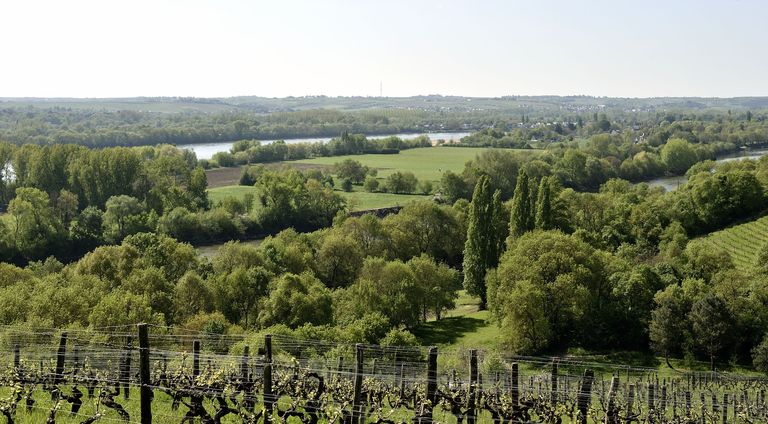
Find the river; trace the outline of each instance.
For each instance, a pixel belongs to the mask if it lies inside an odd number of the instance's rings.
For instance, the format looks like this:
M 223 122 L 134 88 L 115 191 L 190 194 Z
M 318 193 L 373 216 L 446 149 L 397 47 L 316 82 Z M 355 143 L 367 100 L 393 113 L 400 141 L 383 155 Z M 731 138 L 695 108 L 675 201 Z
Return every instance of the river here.
M 716 163 L 720 163 L 737 160 L 752 159 L 757 159 L 767 154 L 768 154 L 768 149 L 758 149 L 740 150 L 740 151 L 723 155 L 717 158 Z M 646 181 L 651 187 L 662 187 L 667 191 L 675 190 L 676 189 L 687 182 L 687 177 L 683 176 L 668 176 L 666 177 L 661 177 Z
M 179 145 L 178 148 L 191 150 L 196 153 L 197 159 L 211 159 L 215 153 L 229 151 L 235 142 L 215 142 L 213 143 L 202 143 Z M 403 133 L 387 135 L 379 135 L 367 137 L 370 139 L 379 139 L 394 136 L 405 140 L 412 139 L 424 134 L 428 135 L 431 140 L 436 140 L 457 141 L 463 137 L 470 135 L 470 132 L 435 132 L 431 133 Z M 323 138 L 308 138 L 284 139 L 287 144 L 307 143 L 324 143 L 330 141 L 331 137 Z M 268 144 L 278 140 L 261 140 L 261 144 Z

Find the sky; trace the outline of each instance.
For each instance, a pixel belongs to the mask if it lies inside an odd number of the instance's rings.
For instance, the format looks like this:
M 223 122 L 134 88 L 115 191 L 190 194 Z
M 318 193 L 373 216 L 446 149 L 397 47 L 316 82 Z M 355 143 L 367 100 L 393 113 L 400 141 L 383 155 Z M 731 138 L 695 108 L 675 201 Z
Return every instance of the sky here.
M 109 97 L 166 96 L 225 97 L 243 95 L 274 97 L 314 95 L 347 96 L 403 96 L 434 94 L 490 97 L 508 95 L 584 95 L 622 97 L 690 96 L 723 97 L 768 95 L 768 1 L 618 0 L 594 1 L 438 0 L 210 0 L 0 0 L 0 97 Z

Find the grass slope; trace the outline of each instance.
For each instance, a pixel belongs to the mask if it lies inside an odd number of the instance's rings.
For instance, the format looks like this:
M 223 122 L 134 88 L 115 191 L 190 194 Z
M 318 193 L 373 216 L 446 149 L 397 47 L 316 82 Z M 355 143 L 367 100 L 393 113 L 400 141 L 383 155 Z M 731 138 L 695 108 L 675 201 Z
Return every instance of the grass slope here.
M 473 297 L 461 290 L 454 309 L 449 311 L 439 320 L 433 320 L 426 323 L 413 330 L 414 335 L 419 339 L 422 345 L 430 345 L 455 348 L 460 347 L 470 348 L 502 349 L 502 335 L 501 330 L 496 324 L 489 322 L 489 311 L 479 311 L 479 298 Z
M 696 241 L 718 247 L 728 252 L 731 256 L 737 268 L 746 271 L 753 269 L 756 265 L 757 255 L 759 251 L 768 241 L 768 215 L 758 219 L 714 232 Z

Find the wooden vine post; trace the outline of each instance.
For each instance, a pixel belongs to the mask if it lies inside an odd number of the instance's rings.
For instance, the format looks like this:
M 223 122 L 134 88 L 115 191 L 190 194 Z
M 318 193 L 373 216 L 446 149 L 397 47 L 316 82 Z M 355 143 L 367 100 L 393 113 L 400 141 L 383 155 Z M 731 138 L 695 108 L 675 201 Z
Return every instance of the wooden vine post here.
M 594 378 L 594 372 L 590 369 L 585 370 L 578 396 L 578 407 L 579 413 L 578 422 L 581 424 L 587 424 L 588 415 L 588 409 L 590 404 L 592 385 Z
M 432 422 L 434 410 L 437 403 L 437 364 L 438 352 L 435 346 L 430 347 L 428 352 L 427 393 L 427 402 L 429 402 L 429 406 L 426 412 L 428 422 Z
M 14 370 L 17 374 L 19 372 L 20 364 L 20 346 L 17 342 L 14 346 L 14 351 L 13 364 Z
M 131 363 L 132 349 L 132 345 L 133 341 L 131 336 L 126 336 L 126 344 L 124 350 L 124 359 L 122 368 L 120 371 L 120 377 L 119 382 L 123 387 L 123 391 L 124 399 L 129 399 L 130 387 Z
M 519 370 L 518 363 L 514 362 L 511 366 L 511 400 L 513 411 L 517 412 L 519 405 Z
M 54 379 L 54 384 L 57 385 L 61 383 L 63 379 L 65 360 L 66 355 L 67 333 L 63 332 L 61 335 L 57 355 L 56 365 Z
M 273 408 L 272 377 L 272 335 L 265 335 L 265 355 L 263 375 L 264 385 L 264 391 L 263 395 L 264 401 L 264 422 L 268 423 L 272 422 Z
M 200 340 L 193 340 L 193 377 L 196 379 L 200 374 Z
M 364 358 L 363 351 L 363 346 L 360 344 L 356 344 L 356 362 L 354 378 L 354 386 L 352 412 L 352 423 L 357 424 L 361 423 L 362 417 L 362 409 L 361 405 L 362 401 L 363 363 Z
M 139 368 L 140 390 L 140 420 L 141 424 L 151 424 L 152 418 L 151 404 L 153 396 L 150 373 L 150 352 L 147 323 L 138 324 L 139 356 Z
M 551 366 L 551 386 L 550 401 L 553 408 L 557 404 L 558 396 L 557 392 L 558 390 L 558 366 L 557 359 L 553 358 Z
M 475 424 L 477 417 L 477 391 L 478 373 L 477 350 L 473 349 L 470 352 L 470 381 L 468 401 L 468 407 L 466 417 L 467 424 Z
M 613 376 L 611 380 L 610 388 L 609 390 L 607 407 L 605 420 L 605 424 L 618 424 L 620 420 L 619 417 L 619 411 L 616 402 L 616 397 L 619 387 L 619 376 Z

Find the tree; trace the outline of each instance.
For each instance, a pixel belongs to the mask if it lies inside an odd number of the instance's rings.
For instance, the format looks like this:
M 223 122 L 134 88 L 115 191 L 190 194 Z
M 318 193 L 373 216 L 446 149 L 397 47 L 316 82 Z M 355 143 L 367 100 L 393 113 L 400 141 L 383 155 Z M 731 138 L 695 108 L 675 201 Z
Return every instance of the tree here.
M 260 323 L 265 326 L 277 324 L 284 324 L 292 328 L 308 323 L 316 325 L 328 324 L 332 318 L 332 299 L 330 291 L 316 278 L 308 273 L 298 275 L 287 273 L 270 283 L 270 291 L 268 297 L 264 300 L 259 317 Z
M 89 316 L 89 322 L 91 326 L 96 327 L 122 326 L 133 325 L 138 322 L 142 322 L 161 325 L 165 322 L 162 314 L 154 313 L 147 298 L 143 296 L 131 293 L 119 289 L 111 292 L 100 299 L 98 303 L 93 309 Z
M 518 238 L 528 231 L 534 229 L 534 212 L 531 200 L 529 182 L 527 174 L 524 169 L 521 169 L 518 174 L 516 187 L 512 202 L 512 208 L 509 226 L 509 231 L 510 241 Z
M 66 190 L 61 190 L 55 201 L 55 209 L 57 217 L 64 227 L 67 228 L 72 220 L 77 216 L 78 210 L 78 199 L 76 194 Z
M 417 284 L 412 268 L 400 261 L 387 261 L 381 258 L 366 258 L 357 281 L 342 293 L 343 313 L 355 318 L 360 318 L 371 312 L 378 312 L 387 317 L 391 326 L 398 326 L 403 325 L 412 327 L 421 322 L 423 292 Z
M 685 140 L 677 138 L 673 138 L 668 140 L 661 150 L 661 158 L 669 171 L 677 175 L 682 175 L 694 164 L 699 161 L 696 152 L 692 146 Z
M 358 161 L 351 159 L 345 159 L 344 161 L 334 164 L 334 172 L 342 179 L 348 179 L 351 183 L 358 184 L 362 183 L 365 179 L 369 172 L 369 168 Z
M 480 297 L 481 301 L 480 305 L 481 309 L 485 309 L 487 301 L 487 295 L 485 283 L 486 272 L 490 269 L 496 267 L 501 253 L 500 248 L 505 237 L 505 227 L 503 217 L 504 211 L 500 198 L 500 191 L 491 192 L 490 181 L 488 177 L 482 176 L 475 187 L 471 204 L 469 209 L 467 237 L 464 247 L 463 263 L 464 277 L 463 285 L 469 294 Z
M 350 178 L 346 178 L 342 180 L 341 189 L 346 192 L 351 192 L 353 188 L 353 185 L 352 180 L 348 179 Z
M 60 240 L 63 230 L 61 223 L 56 217 L 47 194 L 35 188 L 17 188 L 16 197 L 9 203 L 8 212 L 14 217 L 13 239 L 18 251 L 27 258 L 45 257 L 51 248 L 55 247 Z
M 330 288 L 345 287 L 352 283 L 356 278 L 363 261 L 362 249 L 357 241 L 350 237 L 333 232 L 324 237 L 321 245 L 316 254 L 316 265 L 322 280 Z
M 547 177 L 541 179 L 538 191 L 538 197 L 536 203 L 535 227 L 538 229 L 549 230 L 554 228 L 554 218 L 552 210 L 551 187 L 550 179 Z
M 433 190 L 433 186 L 432 181 L 428 180 L 423 180 L 419 182 L 418 187 L 419 192 L 426 195 L 431 194 Z
M 605 274 L 605 266 L 602 254 L 575 236 L 563 234 L 557 231 L 535 231 L 524 234 L 503 254 L 495 273 L 489 273 L 487 278 L 489 310 L 501 325 L 510 342 L 521 351 L 533 352 L 552 347 L 562 347 L 577 344 L 581 346 L 602 347 L 605 342 L 609 315 L 609 287 Z
M 465 231 L 454 208 L 426 200 L 414 201 L 403 207 L 399 213 L 388 215 L 383 221 L 383 227 L 388 232 L 390 244 L 389 248 L 390 256 L 406 260 L 425 252 L 437 260 L 456 265 L 461 255 L 461 248 L 464 244 Z
M 455 203 L 458 199 L 467 198 L 468 196 L 468 189 L 467 184 L 461 176 L 451 171 L 446 171 L 441 178 L 439 186 L 440 187 L 439 191 L 444 201 L 450 204 Z
M 692 325 L 695 343 L 703 349 L 709 357 L 711 370 L 715 372 L 714 361 L 716 356 L 724 346 L 728 345 L 728 340 L 730 325 L 733 319 L 724 301 L 719 297 L 714 294 L 710 293 L 694 303 L 688 315 L 688 317 Z
M 764 336 L 759 345 L 755 346 L 752 351 L 752 356 L 753 366 L 759 371 L 768 374 L 768 337 Z
M 408 260 L 407 264 L 413 272 L 416 283 L 418 288 L 417 292 L 422 294 L 422 318 L 425 322 L 430 312 L 439 320 L 443 311 L 454 307 L 457 296 L 456 290 L 459 283 L 459 276 L 457 271 L 444 264 L 439 264 L 426 254 Z
M 104 215 L 105 235 L 109 239 L 113 241 L 120 241 L 128 234 L 134 231 L 131 224 L 135 221 L 137 215 L 141 214 L 144 210 L 143 206 L 137 198 L 125 195 L 120 195 L 109 198 L 106 203 L 106 210 Z
M 392 193 L 402 194 L 406 194 L 415 192 L 418 182 L 418 181 L 414 174 L 410 172 L 405 172 L 397 171 L 389 175 L 386 180 L 386 186 L 388 191 Z
M 379 186 L 379 182 L 376 178 L 372 176 L 368 176 L 365 180 L 364 185 L 364 189 L 369 192 L 374 192 L 378 190 Z
M 686 315 L 690 307 L 682 288 L 675 283 L 655 295 L 654 300 L 656 307 L 652 312 L 649 327 L 649 337 L 653 348 L 664 356 L 669 366 L 669 355 L 679 349 L 687 336 L 687 319 Z
M 202 313 L 207 313 L 212 311 L 212 295 L 205 282 L 196 272 L 190 271 L 183 276 L 178 282 L 173 289 L 173 321 L 177 323 L 184 323 L 192 316 Z
M 208 184 L 206 174 L 202 167 L 198 166 L 191 172 L 187 188 L 187 192 L 191 198 L 191 203 L 199 209 L 209 209 L 209 201 L 207 192 Z

